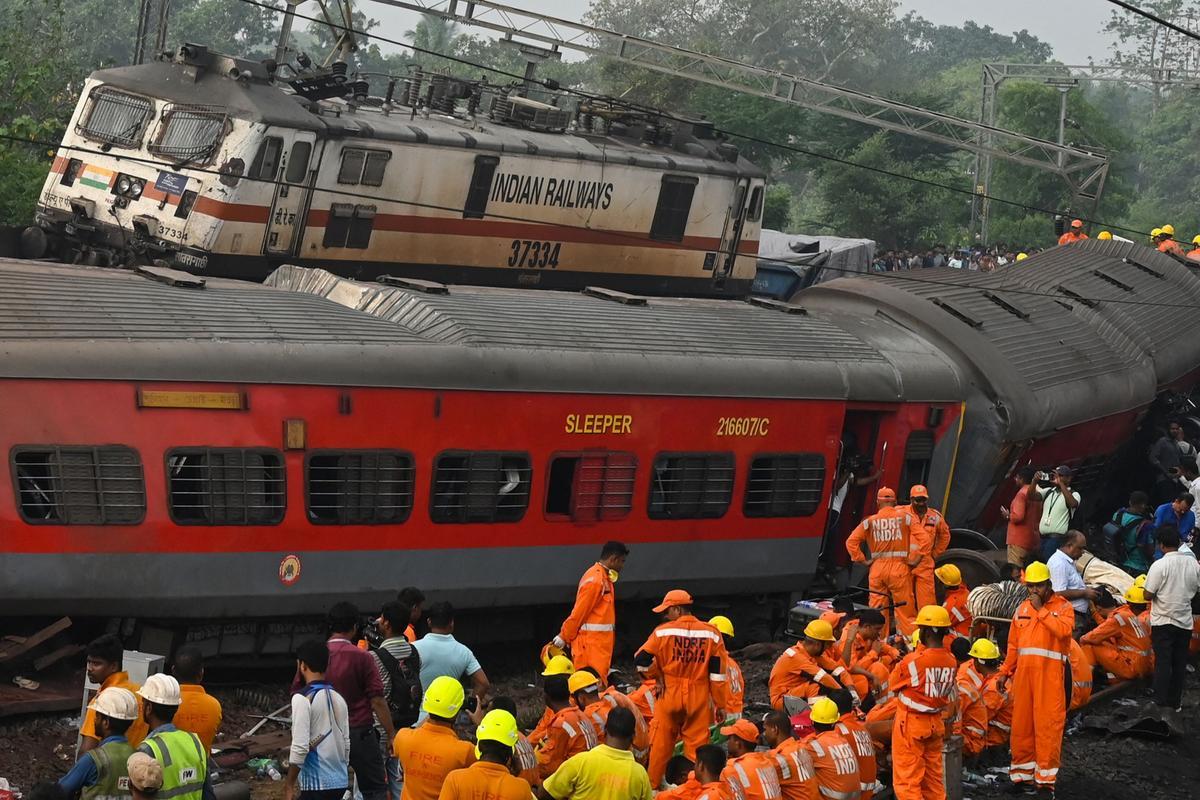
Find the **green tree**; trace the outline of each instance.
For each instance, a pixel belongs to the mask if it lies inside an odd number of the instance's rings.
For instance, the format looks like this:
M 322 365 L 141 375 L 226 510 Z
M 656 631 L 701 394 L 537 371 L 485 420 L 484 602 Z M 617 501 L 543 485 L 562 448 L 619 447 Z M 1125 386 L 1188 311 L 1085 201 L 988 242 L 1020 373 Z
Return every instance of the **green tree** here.
M 776 184 L 768 187 L 765 193 L 762 220 L 762 227 L 787 232 L 791 226 L 792 206 L 794 197 L 790 188 L 785 184 Z

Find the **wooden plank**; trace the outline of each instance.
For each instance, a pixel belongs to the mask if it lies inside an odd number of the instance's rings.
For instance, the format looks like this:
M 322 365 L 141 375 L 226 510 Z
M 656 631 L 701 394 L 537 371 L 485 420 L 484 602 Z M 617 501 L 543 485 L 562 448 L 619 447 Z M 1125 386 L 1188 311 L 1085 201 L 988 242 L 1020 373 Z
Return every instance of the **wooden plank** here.
M 85 649 L 84 645 L 72 644 L 68 644 L 34 660 L 33 665 L 35 670 L 40 672 L 49 666 L 69 656 L 77 654 Z
M 44 685 L 37 690 L 31 691 L 12 686 L 0 685 L 0 718 L 25 714 L 70 711 L 78 712 L 81 703 L 82 691 L 77 694 L 48 688 Z
M 72 622 L 69 617 L 64 617 L 42 629 L 22 642 L 10 645 L 0 645 L 0 663 L 11 660 L 28 652 L 71 626 Z

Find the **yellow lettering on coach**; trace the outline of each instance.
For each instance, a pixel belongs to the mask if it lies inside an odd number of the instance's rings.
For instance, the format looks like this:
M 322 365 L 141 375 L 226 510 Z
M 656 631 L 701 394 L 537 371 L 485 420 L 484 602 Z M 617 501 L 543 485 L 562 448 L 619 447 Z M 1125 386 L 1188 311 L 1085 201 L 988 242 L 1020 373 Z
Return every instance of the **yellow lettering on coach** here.
M 567 414 L 564 429 L 567 434 L 598 435 L 606 434 L 615 435 L 627 435 L 632 433 L 632 415 L 595 413 L 596 414 Z

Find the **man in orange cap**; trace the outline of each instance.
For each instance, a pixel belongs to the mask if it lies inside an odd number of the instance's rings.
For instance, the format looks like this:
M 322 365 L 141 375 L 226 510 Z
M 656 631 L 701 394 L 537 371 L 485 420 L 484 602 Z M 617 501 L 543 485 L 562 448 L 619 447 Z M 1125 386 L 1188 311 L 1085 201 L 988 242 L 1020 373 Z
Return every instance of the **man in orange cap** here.
M 934 581 L 934 562 L 949 546 L 950 530 L 940 512 L 929 507 L 929 493 L 924 485 L 913 485 L 910 490 L 910 505 L 897 507 L 897 511 L 913 515 L 912 534 L 915 540 L 915 546 L 922 558 L 913 568 L 915 603 L 916 608 L 937 604 Z
M 630 551 L 622 542 L 610 541 L 603 546 L 600 559 L 585 572 L 578 585 L 576 601 L 570 614 L 553 640 L 553 644 L 561 648 L 571 647 L 572 660 L 577 670 L 590 666 L 601 676 L 606 676 L 611 664 L 615 635 L 615 598 L 614 585 Z
M 903 512 L 896 508 L 896 494 L 891 488 L 883 487 L 877 493 L 879 509 L 877 513 L 864 519 L 849 536 L 846 546 L 852 560 L 870 566 L 868 587 L 871 591 L 870 604 L 883 612 L 887 621 L 890 606 L 895 608 L 897 627 L 906 637 L 913 632 L 914 603 L 912 593 L 912 568 L 920 563 L 921 555 L 912 531 L 917 522 L 912 513 Z M 869 555 L 863 552 L 864 541 L 868 547 Z M 884 630 L 890 630 L 890 622 L 886 622 Z
M 679 738 L 684 741 L 684 756 L 695 759 L 696 748 L 708 742 L 714 704 L 723 708 L 727 705 L 725 650 L 721 633 L 713 626 L 694 617 L 691 610 L 693 599 L 687 591 L 676 589 L 668 592 L 653 612 L 665 615 L 665 621 L 656 628 L 635 655 L 634 661 L 640 673 L 653 677 L 662 684 L 650 731 L 649 776 L 653 787 L 661 786 L 667 763 Z
M 997 688 L 1001 693 L 1009 688 L 1012 700 L 1010 780 L 1016 784 L 1035 784 L 1039 788 L 1053 791 L 1059 767 L 1067 707 L 1065 676 L 1074 626 L 1074 611 L 1071 602 L 1054 593 L 1049 567 L 1041 562 L 1033 562 L 1026 568 L 1024 580 L 1029 596 L 1019 607 L 1010 626 L 1006 659 L 999 672 Z
M 779 780 L 774 763 L 765 755 L 755 752 L 760 733 L 754 723 L 742 719 L 720 729 L 720 733 L 728 738 L 727 747 L 730 758 L 721 776 L 730 786 L 735 797 L 741 800 L 778 800 L 781 795 Z
M 1071 222 L 1069 230 L 1063 233 L 1058 240 L 1058 245 L 1066 245 L 1085 240 L 1089 238 L 1083 231 L 1083 223 L 1081 219 L 1076 219 Z

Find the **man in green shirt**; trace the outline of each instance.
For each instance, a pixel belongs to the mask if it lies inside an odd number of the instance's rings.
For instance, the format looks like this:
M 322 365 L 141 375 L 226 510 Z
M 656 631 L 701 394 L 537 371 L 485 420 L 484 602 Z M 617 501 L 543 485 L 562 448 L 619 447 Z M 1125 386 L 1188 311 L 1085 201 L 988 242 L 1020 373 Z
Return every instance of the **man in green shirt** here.
M 635 761 L 631 750 L 635 729 L 635 720 L 631 711 L 618 706 L 610 712 L 605 727 L 605 743 L 567 759 L 536 791 L 540 800 L 651 800 L 652 792 L 649 778 L 645 769 Z

